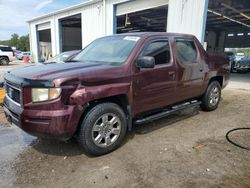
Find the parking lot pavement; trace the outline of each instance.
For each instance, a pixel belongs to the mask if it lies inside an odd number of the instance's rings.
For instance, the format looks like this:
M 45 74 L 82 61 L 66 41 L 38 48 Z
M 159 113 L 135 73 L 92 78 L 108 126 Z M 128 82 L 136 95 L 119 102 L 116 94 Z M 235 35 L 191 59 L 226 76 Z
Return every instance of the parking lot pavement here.
M 228 87 L 230 88 L 239 89 L 246 89 L 250 90 L 250 72 L 246 73 L 232 73 L 230 77 L 231 77 L 230 80 Z
M 9 65 L 0 65 L 0 81 L 3 81 L 3 77 L 6 72 L 12 69 L 22 67 L 29 65 L 29 63 L 24 63 L 23 61 L 17 60 L 16 61 L 10 62 Z
M 249 151 L 243 150 L 227 142 L 224 135 L 231 129 L 238 127 L 250 127 L 249 115 L 250 109 L 249 91 L 240 90 L 226 89 L 223 93 L 223 99 L 218 109 L 213 112 L 204 112 L 193 110 L 143 126 L 137 126 L 129 133 L 125 142 L 122 147 L 110 154 L 99 157 L 91 157 L 85 154 L 74 141 L 64 142 L 37 140 L 37 138 L 31 137 L 14 126 L 10 127 L 1 127 L 0 132 L 0 187 L 5 187 L 9 185 L 13 187 L 125 187 L 219 187 L 249 187 L 250 183 L 250 155 Z M 231 135 L 232 139 L 244 145 L 250 145 L 250 134 L 246 132 L 239 132 Z
M 211 187 L 241 188 L 250 186 L 250 155 L 249 151 L 241 149 L 229 143 L 225 138 L 226 133 L 231 129 L 239 127 L 250 127 L 249 115 L 250 109 L 250 91 L 243 88 L 239 89 L 228 87 L 223 92 L 221 104 L 217 110 L 212 112 L 203 112 L 196 109 L 185 110 L 180 114 L 175 115 L 150 124 L 134 127 L 131 133 L 129 133 L 122 147 L 110 154 L 98 157 L 92 157 L 85 154 L 75 141 L 64 142 L 40 140 L 35 137 L 30 136 L 14 126 L 0 126 L 0 187 L 97 187 L 192 187 L 212 188 Z M 250 133 L 245 131 L 232 133 L 231 138 L 235 141 L 243 145 L 250 147 Z

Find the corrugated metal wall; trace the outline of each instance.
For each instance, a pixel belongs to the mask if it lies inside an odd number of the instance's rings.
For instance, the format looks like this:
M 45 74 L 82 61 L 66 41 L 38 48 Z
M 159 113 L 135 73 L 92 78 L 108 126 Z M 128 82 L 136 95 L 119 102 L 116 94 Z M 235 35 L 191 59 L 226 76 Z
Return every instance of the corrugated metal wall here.
M 186 33 L 195 35 L 203 44 L 204 40 L 205 29 L 207 13 L 208 0 L 169 0 L 169 10 L 168 16 L 167 31 L 169 32 Z
M 103 19 L 103 7 L 102 3 L 98 3 L 94 5 L 92 5 L 82 11 L 82 46 L 84 47 L 97 38 L 105 35 Z

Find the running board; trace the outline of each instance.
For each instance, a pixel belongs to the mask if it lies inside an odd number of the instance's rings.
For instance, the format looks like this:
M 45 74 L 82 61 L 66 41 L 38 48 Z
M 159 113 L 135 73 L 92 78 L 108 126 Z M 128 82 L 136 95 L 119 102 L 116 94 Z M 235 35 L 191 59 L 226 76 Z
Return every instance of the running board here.
M 172 106 L 170 110 L 160 112 L 160 113 L 145 117 L 146 118 L 136 120 L 134 123 L 134 124 L 139 125 L 152 122 L 153 121 L 166 117 L 172 114 L 185 109 L 197 106 L 201 104 L 201 101 L 193 100 L 195 101 L 192 101 L 181 104 L 174 106 Z

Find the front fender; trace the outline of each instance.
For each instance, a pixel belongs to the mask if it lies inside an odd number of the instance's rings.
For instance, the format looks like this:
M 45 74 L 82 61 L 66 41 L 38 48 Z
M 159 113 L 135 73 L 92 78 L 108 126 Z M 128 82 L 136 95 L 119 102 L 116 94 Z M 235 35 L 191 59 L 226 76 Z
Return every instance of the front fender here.
M 128 95 L 130 88 L 131 83 L 116 83 L 114 84 L 110 84 L 95 86 L 85 86 L 76 90 L 76 91 L 71 94 L 70 99 L 70 104 L 81 105 L 83 105 L 91 101 L 119 95 Z

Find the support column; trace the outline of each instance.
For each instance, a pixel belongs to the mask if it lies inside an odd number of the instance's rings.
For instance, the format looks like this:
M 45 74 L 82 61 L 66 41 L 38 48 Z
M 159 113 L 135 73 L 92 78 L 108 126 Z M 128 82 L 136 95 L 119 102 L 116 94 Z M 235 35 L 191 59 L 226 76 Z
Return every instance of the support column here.
M 54 57 L 57 53 L 58 55 L 57 47 L 58 43 L 57 45 L 57 36 L 55 36 L 59 34 L 58 33 L 56 22 L 54 15 L 53 18 L 50 23 L 51 27 L 50 30 L 51 28 L 51 42 L 52 54 Z
M 38 61 L 38 44 L 39 46 L 38 42 L 37 27 L 35 24 L 30 24 L 30 31 L 29 35 L 30 43 L 30 49 L 32 53 L 32 59 L 34 63 L 37 63 Z

